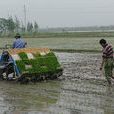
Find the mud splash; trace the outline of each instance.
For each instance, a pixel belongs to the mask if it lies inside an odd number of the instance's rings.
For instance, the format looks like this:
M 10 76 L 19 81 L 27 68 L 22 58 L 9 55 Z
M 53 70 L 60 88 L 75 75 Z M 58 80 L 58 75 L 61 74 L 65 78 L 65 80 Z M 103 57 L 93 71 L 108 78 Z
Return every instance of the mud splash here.
M 63 76 L 62 76 L 57 80 L 38 83 L 34 85 L 35 84 L 23 85 L 17 84 L 12 82 L 0 81 L 0 114 L 113 114 L 114 112 L 114 89 L 113 84 L 114 86 L 114 80 L 112 87 L 108 87 L 105 79 L 103 75 L 103 72 L 99 71 L 100 60 L 101 58 L 100 54 L 96 53 L 56 53 L 57 56 L 64 69 L 64 71 Z

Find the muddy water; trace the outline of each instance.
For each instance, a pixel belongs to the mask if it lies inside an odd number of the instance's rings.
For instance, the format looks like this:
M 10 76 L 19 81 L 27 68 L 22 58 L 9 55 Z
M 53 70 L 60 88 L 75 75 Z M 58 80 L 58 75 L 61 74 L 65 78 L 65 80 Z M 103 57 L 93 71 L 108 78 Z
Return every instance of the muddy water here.
M 100 54 L 96 53 L 56 53 L 57 57 L 64 69 L 63 77 L 62 75 L 58 80 L 41 82 L 41 83 L 25 85 L 21 85 L 13 82 L 0 81 L 0 114 L 114 114 L 114 80 L 112 87 L 107 86 L 107 83 L 103 75 L 103 72 L 99 71 L 99 67 L 101 56 L 100 58 Z

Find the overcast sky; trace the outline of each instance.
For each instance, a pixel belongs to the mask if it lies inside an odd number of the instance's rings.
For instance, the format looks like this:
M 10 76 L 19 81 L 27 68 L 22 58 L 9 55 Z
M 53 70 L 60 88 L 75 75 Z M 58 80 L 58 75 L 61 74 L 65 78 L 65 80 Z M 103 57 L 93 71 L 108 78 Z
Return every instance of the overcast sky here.
M 24 12 L 23 14 L 24 7 L 23 9 L 25 3 L 26 6 L 27 12 L 27 21 L 36 21 L 38 22 L 40 27 L 42 28 L 47 27 L 69 27 L 86 26 L 90 26 L 99 25 L 97 26 L 106 25 L 114 25 L 114 0 L 0 0 L 0 17 L 4 17 L 6 18 L 10 15 L 12 15 L 14 18 L 15 14 L 19 19 L 23 21 L 24 19 Z

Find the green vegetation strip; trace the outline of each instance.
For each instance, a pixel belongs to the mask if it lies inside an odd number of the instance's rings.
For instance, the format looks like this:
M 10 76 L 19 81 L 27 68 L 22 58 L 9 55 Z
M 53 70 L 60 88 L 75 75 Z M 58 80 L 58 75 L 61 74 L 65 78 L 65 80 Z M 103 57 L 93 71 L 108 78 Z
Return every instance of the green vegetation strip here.
M 86 50 L 82 50 L 70 49 L 51 49 L 51 51 L 64 52 L 73 52 L 71 53 L 80 52 L 102 52 L 99 50 L 88 50 L 84 49 Z
M 25 38 L 52 38 L 56 37 L 61 38 L 66 37 L 64 38 L 69 37 L 67 38 L 71 37 L 69 38 L 74 37 L 114 37 L 114 32 L 31 32 L 33 33 L 29 32 L 27 33 L 21 33 L 22 37 Z M 5 33 L 7 34 L 3 33 L 5 34 L 0 33 L 0 38 L 7 37 L 14 37 L 15 35 L 15 33 Z

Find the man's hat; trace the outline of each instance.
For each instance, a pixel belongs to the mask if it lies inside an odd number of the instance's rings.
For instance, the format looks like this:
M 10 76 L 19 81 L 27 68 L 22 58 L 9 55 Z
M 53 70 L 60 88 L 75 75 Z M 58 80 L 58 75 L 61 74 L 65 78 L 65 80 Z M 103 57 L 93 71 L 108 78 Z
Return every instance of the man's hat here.
M 15 37 L 19 37 L 22 36 L 18 33 L 16 33 Z

